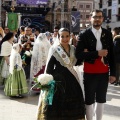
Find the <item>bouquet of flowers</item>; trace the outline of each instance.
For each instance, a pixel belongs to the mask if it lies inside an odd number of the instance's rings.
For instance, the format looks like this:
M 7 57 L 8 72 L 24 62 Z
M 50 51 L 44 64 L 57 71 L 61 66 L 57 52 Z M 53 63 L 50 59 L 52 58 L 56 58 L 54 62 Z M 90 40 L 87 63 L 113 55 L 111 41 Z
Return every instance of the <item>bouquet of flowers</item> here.
M 26 51 L 24 54 L 27 56 L 31 56 L 31 54 L 32 56 L 31 51 Z
M 38 86 L 36 87 L 41 89 L 42 98 L 45 102 L 46 104 L 51 105 L 52 105 L 53 95 L 54 95 L 55 81 L 53 80 L 53 76 L 49 74 L 42 74 L 38 76 L 39 77 L 34 78 L 35 84 L 31 89 L 32 91 L 33 87 Z
M 25 51 L 24 55 L 22 57 L 22 61 L 23 65 L 27 65 L 25 61 L 27 57 L 31 57 L 32 55 L 32 51 Z

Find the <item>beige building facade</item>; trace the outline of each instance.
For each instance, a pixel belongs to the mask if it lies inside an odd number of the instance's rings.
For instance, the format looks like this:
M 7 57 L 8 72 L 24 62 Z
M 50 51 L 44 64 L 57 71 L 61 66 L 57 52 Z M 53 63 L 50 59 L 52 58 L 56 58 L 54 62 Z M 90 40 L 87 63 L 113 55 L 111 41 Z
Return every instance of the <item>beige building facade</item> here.
M 91 11 L 94 7 L 94 6 L 93 2 L 94 4 L 93 0 L 77 0 L 76 3 L 77 7 L 76 5 L 78 11 L 80 11 L 80 30 L 82 30 L 89 26 L 90 25 L 89 16 L 89 15 Z
M 105 18 L 103 25 L 103 27 L 108 28 L 112 29 L 111 30 L 116 27 L 120 27 L 120 0 L 95 0 L 96 2 L 96 6 L 98 4 L 99 5 L 99 9 L 103 10 Z
M 95 6 L 96 5 L 94 1 L 93 3 L 94 0 L 49 0 L 49 4 L 46 6 L 51 8 L 47 15 L 45 17 L 45 21 L 49 26 L 49 30 L 52 31 L 54 26 L 57 25 L 59 25 L 61 27 L 66 27 L 70 29 L 71 29 L 71 12 L 74 11 L 79 11 L 80 13 L 80 30 L 82 30 L 89 26 L 90 24 L 89 19 L 89 15 L 91 11 Z M 16 6 L 17 4 L 16 5 L 16 0 L 13 0 L 11 4 Z M 7 0 L 3 0 L 3 4 L 6 1 L 7 1 L 8 4 L 10 2 L 8 1 L 12 1 L 11 0 Z

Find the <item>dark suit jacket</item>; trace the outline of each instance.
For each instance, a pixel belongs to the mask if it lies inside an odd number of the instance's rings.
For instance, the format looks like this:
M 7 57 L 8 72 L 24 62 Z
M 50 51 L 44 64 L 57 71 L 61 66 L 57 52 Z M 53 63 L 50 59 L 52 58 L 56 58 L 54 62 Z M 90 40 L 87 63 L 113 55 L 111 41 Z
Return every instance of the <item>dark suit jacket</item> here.
M 114 48 L 115 60 L 116 63 L 120 63 L 120 35 L 116 35 L 114 38 Z
M 100 56 L 98 56 L 98 51 L 96 49 L 96 43 L 97 41 L 92 31 L 92 27 L 88 28 L 80 33 L 79 35 L 79 39 L 78 43 L 76 47 L 76 58 L 82 61 L 88 62 L 89 63 L 94 64 L 95 60 L 96 59 Z M 106 49 L 108 50 L 108 54 L 105 58 L 104 56 L 104 63 L 109 65 L 110 69 L 110 74 L 111 76 L 115 76 L 115 64 L 114 59 L 113 46 L 113 42 L 112 33 L 109 31 L 103 28 L 102 29 L 101 37 L 102 49 Z M 89 52 L 84 52 L 84 49 L 87 49 L 88 51 Z

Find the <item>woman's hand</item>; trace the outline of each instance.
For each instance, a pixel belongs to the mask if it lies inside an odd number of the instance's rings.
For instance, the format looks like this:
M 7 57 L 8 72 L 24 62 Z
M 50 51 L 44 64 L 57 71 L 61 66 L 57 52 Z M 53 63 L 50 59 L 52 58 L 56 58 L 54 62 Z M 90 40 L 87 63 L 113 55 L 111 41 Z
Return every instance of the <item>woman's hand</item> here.
M 7 64 L 8 66 L 9 64 L 9 57 L 5 56 L 4 57 Z

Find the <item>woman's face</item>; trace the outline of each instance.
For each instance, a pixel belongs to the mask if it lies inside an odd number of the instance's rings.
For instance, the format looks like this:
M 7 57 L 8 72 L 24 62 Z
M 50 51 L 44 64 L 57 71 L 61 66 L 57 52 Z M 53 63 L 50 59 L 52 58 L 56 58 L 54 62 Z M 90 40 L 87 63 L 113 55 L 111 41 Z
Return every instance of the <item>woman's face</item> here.
M 60 38 L 59 36 L 60 44 L 64 45 L 68 45 L 70 40 L 70 33 L 66 31 L 62 31 L 61 33 L 60 31 Z

